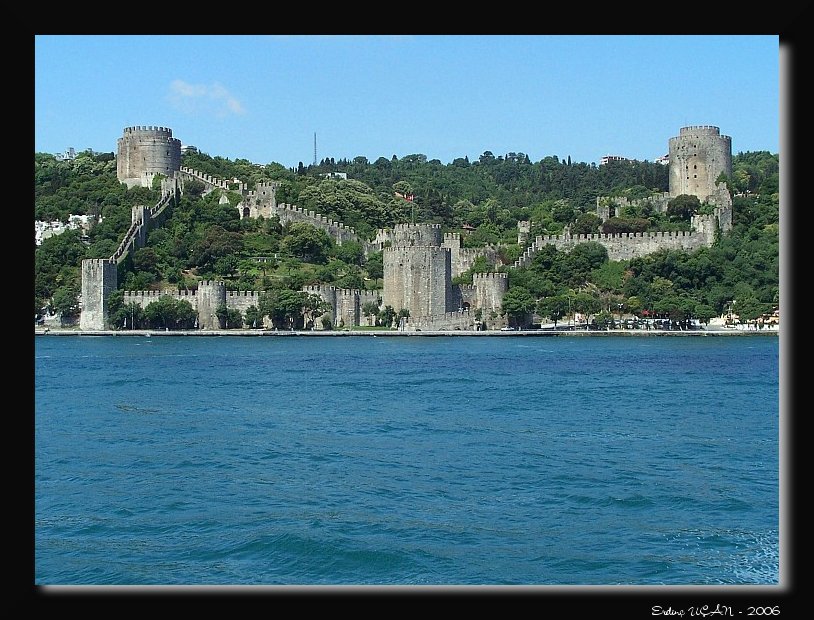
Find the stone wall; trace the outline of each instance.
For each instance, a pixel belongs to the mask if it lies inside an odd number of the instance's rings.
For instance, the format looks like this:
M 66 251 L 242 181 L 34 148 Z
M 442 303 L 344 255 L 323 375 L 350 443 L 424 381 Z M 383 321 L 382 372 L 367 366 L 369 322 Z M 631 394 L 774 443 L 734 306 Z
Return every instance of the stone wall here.
M 535 241 L 512 266 L 516 267 L 528 267 L 541 247 L 553 244 L 558 250 L 569 251 L 579 243 L 596 242 L 607 248 L 609 260 L 619 261 L 648 255 L 663 249 L 691 251 L 711 245 L 715 235 L 706 229 L 703 231 L 657 232 L 583 235 L 548 235 L 536 237 Z

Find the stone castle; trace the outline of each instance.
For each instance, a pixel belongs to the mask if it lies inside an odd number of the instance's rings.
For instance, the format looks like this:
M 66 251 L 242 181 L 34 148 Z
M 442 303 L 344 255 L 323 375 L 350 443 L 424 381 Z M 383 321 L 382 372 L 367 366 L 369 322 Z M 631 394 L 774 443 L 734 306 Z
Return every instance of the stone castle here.
M 161 199 L 154 207 L 133 207 L 131 225 L 115 254 L 107 259 L 87 259 L 82 262 L 81 330 L 104 330 L 108 327 L 107 300 L 117 287 L 117 267 L 134 249 L 145 246 L 147 231 L 162 224 L 168 208 L 183 194 L 184 182 L 194 179 L 203 183 L 205 193 L 221 190 L 221 202 L 228 202 L 225 191 L 237 191 L 242 198 L 236 206 L 241 218 L 278 217 L 281 223 L 306 222 L 324 230 L 339 244 L 357 240 L 367 253 L 382 250 L 384 272 L 383 290 L 339 289 L 330 285 L 308 285 L 302 289 L 321 296 L 332 307 L 328 314 L 333 325 L 356 326 L 364 323 L 362 308 L 367 303 L 410 312 L 400 325 L 402 330 L 464 330 L 479 329 L 478 313 L 492 329 L 506 324 L 500 315 L 503 296 L 508 289 L 508 274 L 501 272 L 473 274 L 473 284 L 451 284 L 454 278 L 468 270 L 480 255 L 494 264 L 500 263 L 498 247 L 463 248 L 460 233 L 443 234 L 439 224 L 398 224 L 391 229 L 379 230 L 373 242 L 359 237 L 353 229 L 317 213 L 288 204 L 276 203 L 276 182 L 260 183 L 251 191 L 244 182 L 233 183 L 181 166 L 181 144 L 166 127 L 139 126 L 127 127 L 118 142 L 117 178 L 129 186 L 152 187 L 155 177 L 161 178 Z M 725 232 L 732 227 L 732 203 L 727 187 L 716 182 L 720 174 L 732 175 L 731 138 L 712 126 L 681 127 L 679 136 L 669 139 L 669 192 L 644 199 L 657 211 L 664 212 L 670 199 L 686 193 L 714 206 L 714 214 L 692 216 L 692 232 L 678 232 L 537 236 L 513 266 L 527 267 L 541 248 L 549 244 L 566 251 L 580 243 L 595 241 L 605 247 L 611 260 L 622 260 L 645 255 L 666 248 L 690 251 L 713 244 L 717 230 Z M 195 291 L 124 291 L 124 302 L 144 306 L 164 295 L 187 300 L 198 311 L 198 329 L 218 329 L 216 310 L 220 305 L 243 312 L 252 305 L 257 306 L 261 291 L 227 291 L 224 282 L 201 281 Z M 597 214 L 604 222 L 629 202 L 623 198 L 597 197 Z M 529 222 L 519 222 L 518 243 L 527 243 Z

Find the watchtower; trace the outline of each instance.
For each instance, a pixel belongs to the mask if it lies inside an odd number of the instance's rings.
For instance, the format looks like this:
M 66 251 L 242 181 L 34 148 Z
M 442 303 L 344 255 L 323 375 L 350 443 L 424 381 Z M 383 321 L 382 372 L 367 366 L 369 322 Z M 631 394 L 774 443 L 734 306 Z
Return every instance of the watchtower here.
M 731 140 L 729 136 L 721 135 L 718 126 L 689 126 L 681 128 L 678 137 L 669 138 L 669 191 L 671 198 L 683 194 L 695 196 L 703 201 L 716 193 L 716 181 L 721 173 L 732 176 L 732 161 Z
M 144 126 L 125 127 L 122 137 L 117 140 L 117 179 L 129 187 L 137 186 L 150 187 L 156 174 L 161 174 L 171 178 L 180 169 L 181 157 L 181 140 L 172 137 L 172 130 L 166 127 Z

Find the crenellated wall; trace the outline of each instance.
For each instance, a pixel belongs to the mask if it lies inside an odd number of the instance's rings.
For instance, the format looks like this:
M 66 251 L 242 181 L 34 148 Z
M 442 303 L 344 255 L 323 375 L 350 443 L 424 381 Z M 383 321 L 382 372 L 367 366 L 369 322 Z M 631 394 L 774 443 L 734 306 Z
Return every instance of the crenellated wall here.
M 227 308 L 239 310 L 244 317 L 247 309 L 251 306 L 259 307 L 261 291 L 226 291 L 224 282 L 214 281 L 200 281 L 197 290 L 189 289 L 180 290 L 176 289 L 123 291 L 123 304 L 135 303 L 143 308 L 163 297 L 168 296 L 175 300 L 185 300 L 198 312 L 198 329 L 219 329 L 219 322 L 216 314 L 217 308 L 224 303 Z
M 341 222 L 335 221 L 321 214 L 299 207 L 285 203 L 281 203 L 272 210 L 272 214 L 278 216 L 282 224 L 293 222 L 300 222 L 309 224 L 326 231 L 334 240 L 337 245 L 350 241 L 359 241 L 364 247 L 364 242 L 360 240 L 354 229 L 346 226 Z
M 331 310 L 326 313 L 330 318 L 332 325 L 349 327 L 367 324 L 366 319 L 362 311 L 363 306 L 368 302 L 376 304 L 377 308 L 381 308 L 381 290 L 339 289 L 332 285 L 321 284 L 303 286 L 302 290 L 311 294 L 317 294 L 331 306 Z M 323 329 L 321 323 L 317 321 L 314 327 L 318 330 Z
M 501 264 L 500 251 L 499 247 L 491 244 L 475 248 L 466 248 L 462 247 L 462 239 L 460 233 L 444 233 L 442 247 L 449 248 L 451 256 L 451 273 L 453 278 L 460 275 L 472 267 L 478 257 L 484 257 L 494 265 Z
M 516 267 L 527 267 L 541 248 L 546 245 L 554 245 L 558 250 L 569 251 L 579 243 L 597 242 L 607 249 L 609 259 L 619 261 L 647 255 L 663 249 L 692 251 L 711 245 L 715 235 L 706 229 L 702 232 L 694 231 L 629 233 L 613 234 L 573 235 L 548 235 L 536 237 L 535 241 L 512 266 Z
M 403 331 L 413 332 L 416 331 L 450 331 L 455 330 L 470 331 L 475 329 L 474 316 L 469 310 L 461 310 L 437 314 L 413 317 L 412 315 L 405 320 L 403 324 Z
M 202 182 L 205 187 L 202 195 L 208 194 L 216 189 L 229 190 L 229 183 L 224 180 L 206 173 L 189 168 L 190 167 L 180 166 L 179 171 L 182 179 L 193 179 Z M 241 184 L 242 188 L 246 184 Z
M 225 301 L 227 308 L 239 310 L 244 316 L 247 309 L 252 306 L 259 307 L 259 301 L 263 291 L 226 291 Z

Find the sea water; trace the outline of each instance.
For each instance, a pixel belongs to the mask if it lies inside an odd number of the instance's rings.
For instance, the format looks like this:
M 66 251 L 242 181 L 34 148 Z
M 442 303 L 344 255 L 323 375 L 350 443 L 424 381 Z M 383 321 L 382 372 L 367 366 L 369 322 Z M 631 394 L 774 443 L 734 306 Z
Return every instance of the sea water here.
M 205 584 L 322 585 L 657 585 L 778 584 L 779 575 L 779 339 L 775 337 L 477 337 L 35 337 L 35 583 L 41 585 Z

